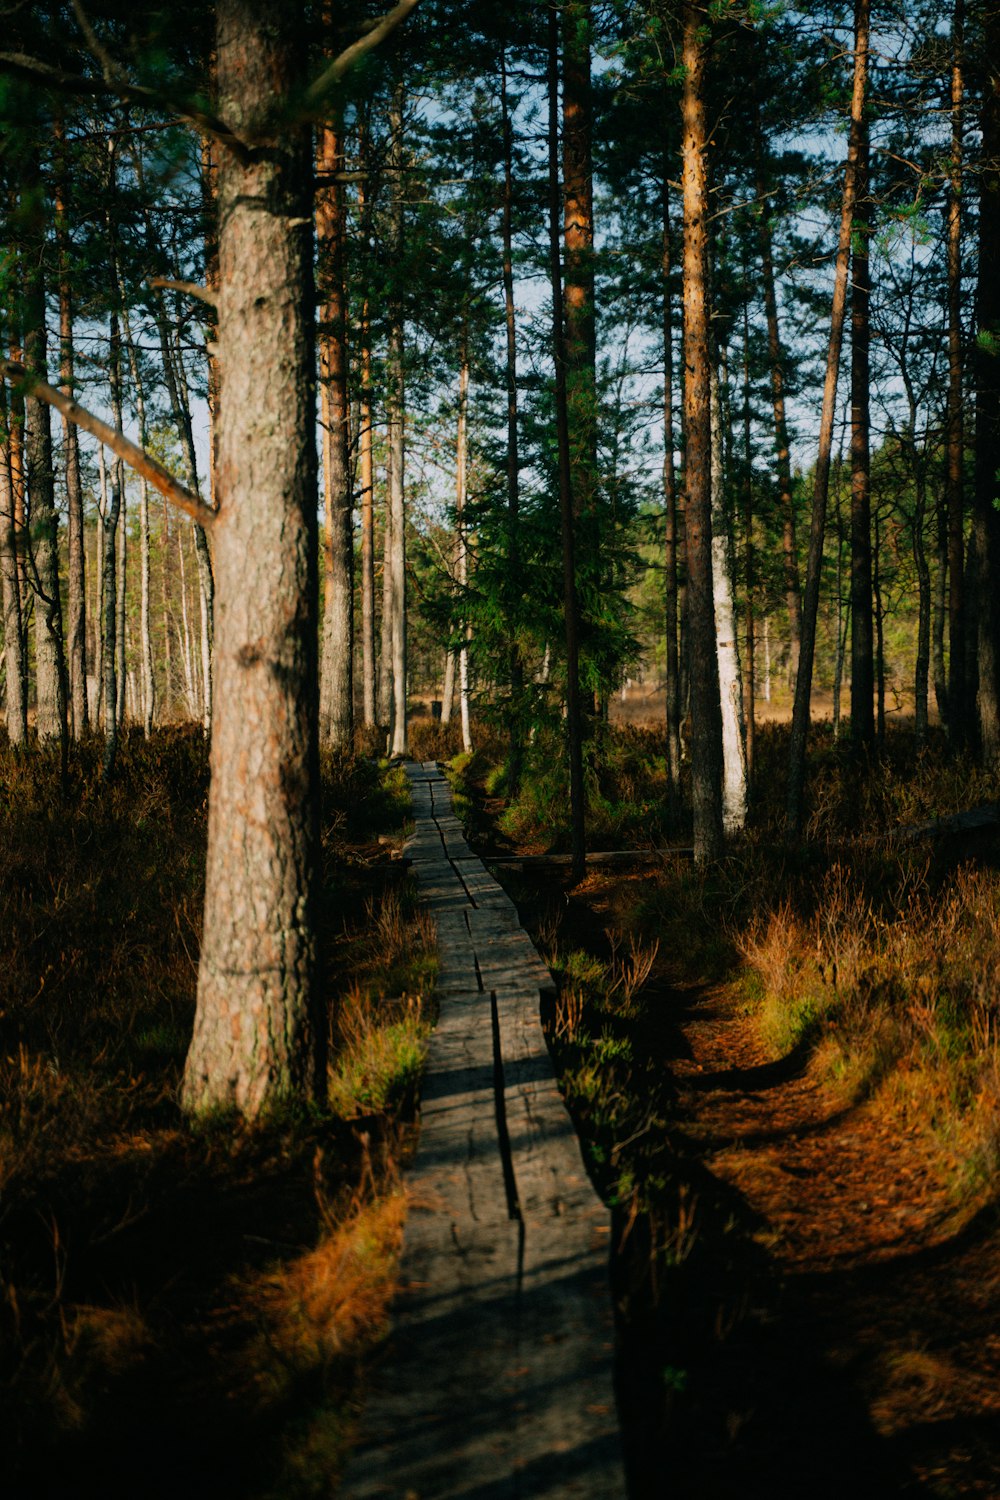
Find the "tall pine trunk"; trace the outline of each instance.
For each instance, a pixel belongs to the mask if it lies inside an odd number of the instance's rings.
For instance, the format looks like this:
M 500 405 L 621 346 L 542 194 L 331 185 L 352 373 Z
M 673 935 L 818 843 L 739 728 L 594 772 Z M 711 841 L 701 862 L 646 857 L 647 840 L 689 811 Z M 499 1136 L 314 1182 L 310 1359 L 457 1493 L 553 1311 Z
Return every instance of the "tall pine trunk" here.
M 789 832 L 796 836 L 801 831 L 804 809 L 805 775 L 815 645 L 836 399 L 845 310 L 858 163 L 867 78 L 869 19 L 868 0 L 855 0 L 855 41 L 850 133 L 844 183 L 818 448 L 814 477 L 807 574 L 803 608 L 802 646 L 793 709 L 786 802 L 786 820 Z
M 575 881 L 583 878 L 586 861 L 586 844 L 579 664 L 579 623 L 576 578 L 575 539 L 575 503 L 568 403 L 566 336 L 561 263 L 560 226 L 558 91 L 559 83 L 557 6 L 550 2 L 548 9 L 548 54 L 547 59 L 548 123 L 549 242 L 559 493 L 563 572 L 563 602 L 566 655 L 565 720 L 570 789 L 571 873 Z
M 947 547 L 949 646 L 949 669 L 947 695 L 947 724 L 953 742 L 960 745 L 968 738 L 970 709 L 965 690 L 965 604 L 963 595 L 965 538 L 963 346 L 961 292 L 962 266 L 962 216 L 964 60 L 964 0 L 955 0 L 952 24 L 952 59 L 950 86 L 951 122 L 951 153 L 947 205 L 948 388 L 946 419 L 947 441 Z
M 722 725 L 712 578 L 711 471 L 711 366 L 708 293 L 708 225 L 709 209 L 706 156 L 708 143 L 705 97 L 707 48 L 702 7 L 686 0 L 682 8 L 682 62 L 685 69 L 681 97 L 684 228 L 683 276 L 684 294 L 684 415 L 688 615 L 690 650 L 691 750 L 695 861 L 704 865 L 719 857 L 723 843 L 722 762 Z
M 979 749 L 984 766 L 991 768 L 1000 767 L 1000 643 L 998 623 L 997 579 L 1000 575 L 1000 519 L 996 507 L 1000 489 L 1000 363 L 995 348 L 1000 332 L 1000 85 L 993 62 L 1000 53 L 1000 12 L 990 7 L 985 18 L 983 96 L 981 117 L 982 161 L 980 168 L 979 261 L 976 318 L 979 334 L 975 356 L 975 430 L 976 436 L 973 529 L 977 577 L 976 593 Z
M 86 641 L 86 591 L 83 501 L 77 426 L 64 416 L 62 424 L 67 502 L 68 563 L 67 582 L 67 658 L 69 689 L 70 728 L 74 739 L 79 740 L 88 728 Z M 60 338 L 60 387 L 67 396 L 74 396 L 74 364 L 73 311 L 70 278 L 66 193 L 66 167 L 63 129 L 60 120 L 56 128 L 55 226 L 57 243 Z
M 855 747 L 871 748 L 876 738 L 873 711 L 872 572 L 870 428 L 870 304 L 871 292 L 869 246 L 873 205 L 869 192 L 869 134 L 866 113 L 861 111 L 856 168 L 856 203 L 852 242 L 851 317 L 851 741 Z
M 405 757 L 408 753 L 407 700 L 406 543 L 405 534 L 405 337 L 403 304 L 400 288 L 394 287 L 390 300 L 389 327 L 387 414 L 389 431 L 388 454 L 388 502 L 391 513 L 390 592 L 392 657 L 392 725 L 390 754 Z M 397 86 L 390 112 L 391 156 L 395 197 L 391 211 L 390 250 L 393 266 L 399 267 L 402 253 L 405 219 L 403 192 L 403 92 Z
M 322 294 L 320 344 L 321 412 L 323 436 L 324 513 L 323 557 L 324 605 L 320 712 L 321 739 L 340 749 L 350 743 L 353 727 L 353 511 L 349 458 L 349 419 L 346 285 L 344 279 L 345 223 L 343 188 L 338 182 L 325 180 L 316 207 L 317 248 Z M 338 118 L 320 127 L 317 155 L 318 170 L 327 180 L 343 169 L 343 132 Z
M 785 373 L 776 295 L 772 233 L 768 209 L 762 124 L 758 105 L 755 112 L 756 184 L 761 206 L 757 217 L 767 333 L 775 443 L 775 453 L 779 508 L 782 524 L 783 570 L 790 645 L 789 662 L 789 685 L 794 691 L 801 649 L 802 605 L 796 541 L 790 451 L 785 402 Z
M 34 599 L 37 734 L 41 743 L 58 744 L 65 755 L 67 736 L 66 681 L 58 559 L 58 541 L 50 409 L 47 403 L 28 394 L 26 398 L 25 465 L 30 522 L 27 539 L 28 576 Z M 44 266 L 44 230 L 31 225 L 22 262 L 24 270 L 25 319 L 24 352 L 28 369 L 47 382 L 46 288 Z
M 501 107 L 504 169 L 502 224 L 502 268 L 506 349 L 507 435 L 507 547 L 506 575 L 509 601 L 508 618 L 511 634 L 509 651 L 510 665 L 510 691 L 508 789 L 513 793 L 520 784 L 522 772 L 524 729 L 524 668 L 517 636 L 517 622 L 521 611 L 522 591 L 520 545 L 520 460 L 518 415 L 517 352 L 513 267 L 513 137 L 508 98 L 506 49 L 500 46 Z
M 715 627 L 715 641 L 722 724 L 723 780 L 723 828 L 726 833 L 738 832 L 745 826 L 747 807 L 747 770 L 743 720 L 742 681 L 737 641 L 738 625 L 732 584 L 731 547 L 724 489 L 725 469 L 723 437 L 723 416 L 719 377 L 714 361 L 710 373 L 710 400 L 711 564 Z
M 664 157 L 661 185 L 662 219 L 662 339 L 664 372 L 663 433 L 664 448 L 663 477 L 665 516 L 665 566 L 666 717 L 669 816 L 671 827 L 675 827 L 679 818 L 681 790 L 681 709 L 679 643 L 678 556 L 678 507 L 676 474 L 674 458 L 673 381 L 673 324 L 670 287 L 672 256 L 672 229 L 670 215 L 669 159 Z
M 21 614 L 21 599 L 19 590 L 14 515 L 14 499 L 10 459 L 10 430 L 5 382 L 0 379 L 0 583 L 2 587 L 4 638 L 4 659 L 6 671 L 6 723 L 9 742 L 16 747 L 24 746 L 27 735 L 26 669 Z
M 360 388 L 358 445 L 359 451 L 361 525 L 362 701 L 363 721 L 367 727 L 376 724 L 375 595 L 374 468 L 373 455 L 373 415 L 370 316 L 369 298 L 366 290 L 362 303 L 358 358 L 360 369 Z M 371 198 L 363 183 L 358 191 L 363 240 L 368 238 Z M 366 136 L 362 136 L 361 162 L 366 159 Z
M 307 130 L 279 124 L 304 62 L 303 8 L 286 0 L 217 0 L 217 58 L 220 113 L 255 148 L 253 152 L 222 149 L 219 164 L 219 355 L 225 387 L 218 422 L 217 516 L 212 532 L 218 596 L 204 927 L 194 1034 L 185 1069 L 182 1101 L 189 1112 L 231 1105 L 252 1116 L 290 1096 L 313 1096 L 323 1078 L 315 906 L 318 848 L 317 475 L 316 471 L 311 148 Z

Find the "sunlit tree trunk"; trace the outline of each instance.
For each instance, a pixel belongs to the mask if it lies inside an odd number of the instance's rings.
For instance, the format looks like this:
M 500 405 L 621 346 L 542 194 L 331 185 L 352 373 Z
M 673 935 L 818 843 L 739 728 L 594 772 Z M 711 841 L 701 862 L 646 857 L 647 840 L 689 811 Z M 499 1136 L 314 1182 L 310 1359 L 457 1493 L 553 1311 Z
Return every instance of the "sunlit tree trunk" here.
M 116 541 L 120 512 L 120 493 L 117 480 L 113 480 L 102 518 L 104 545 L 102 577 L 103 639 L 102 649 L 104 724 L 105 733 L 102 772 L 105 781 L 110 780 L 114 770 L 117 753 L 119 727 L 116 638 L 116 626 L 117 616 Z
M 756 184 L 760 204 L 757 219 L 759 239 L 771 385 L 779 511 L 782 523 L 784 584 L 789 628 L 789 685 L 794 691 L 801 647 L 802 607 L 795 530 L 790 449 L 786 415 L 784 358 L 781 340 L 775 282 L 773 244 L 763 160 L 763 134 L 759 105 L 755 109 Z
M 522 592 L 520 546 L 520 458 L 518 412 L 516 316 L 513 269 L 513 136 L 508 97 L 506 49 L 501 45 L 500 56 L 501 107 L 504 168 L 503 203 L 501 223 L 506 355 L 507 423 L 507 558 L 506 571 L 511 606 L 510 683 L 511 706 L 509 732 L 508 791 L 516 791 L 522 776 L 524 727 L 523 720 L 524 669 L 516 632 Z
M 59 744 L 65 754 L 67 734 L 66 681 L 58 559 L 57 525 L 50 410 L 47 403 L 28 394 L 26 399 L 25 464 L 30 519 L 27 552 L 29 582 L 34 595 L 36 694 L 36 727 L 40 743 Z M 24 341 L 25 360 L 29 369 L 47 381 L 46 285 L 44 276 L 43 233 L 32 228 L 23 260 L 26 323 Z
M 947 549 L 949 644 L 949 669 L 947 695 L 947 720 L 950 737 L 959 745 L 968 737 L 970 704 L 966 700 L 965 628 L 963 591 L 965 539 L 963 346 L 961 294 L 962 264 L 962 218 L 964 59 L 964 0 L 955 0 L 952 24 L 952 50 L 950 88 L 951 120 L 951 152 L 947 207 L 948 386 L 946 422 L 947 432 Z
M 216 675 L 204 922 L 194 1034 L 184 1073 L 183 1104 L 191 1112 L 230 1104 L 251 1116 L 287 1097 L 315 1094 L 321 1077 L 315 899 L 318 841 L 317 497 L 313 320 L 311 150 L 307 131 L 279 123 L 301 68 L 304 25 L 300 6 L 275 0 L 217 0 L 218 108 L 236 130 L 257 143 L 254 152 L 221 151 L 219 167 L 219 356 L 225 385 L 218 426 L 217 516 L 213 538 L 218 600 L 214 661 Z
M 678 528 L 676 472 L 674 456 L 673 325 L 670 288 L 672 257 L 672 229 L 670 217 L 670 159 L 664 157 L 661 186 L 662 218 L 662 336 L 664 375 L 663 432 L 664 449 L 663 478 L 665 514 L 665 566 L 666 704 L 667 758 L 670 820 L 673 827 L 679 815 L 681 788 L 681 748 L 680 731 L 681 713 L 678 599 Z
M 405 338 L 402 300 L 398 291 L 394 290 L 389 315 L 389 329 L 387 415 L 389 431 L 388 476 L 388 501 L 391 512 L 391 547 L 390 560 L 392 640 L 392 716 L 391 755 L 408 755 L 407 692 L 406 552 L 404 487 L 405 409 Z M 391 213 L 390 253 L 394 265 L 400 265 L 404 231 L 402 90 L 397 87 L 390 112 L 391 156 L 395 197 Z
M 27 734 L 26 671 L 21 616 L 21 602 L 18 584 L 14 515 L 14 501 L 10 462 L 10 432 L 5 381 L 0 380 L 0 582 L 2 586 L 4 637 L 4 659 L 6 670 L 6 723 L 9 742 L 16 747 L 24 746 Z
M 140 650 L 141 713 L 144 735 L 148 738 L 152 731 L 155 708 L 155 679 L 153 665 L 150 610 L 150 540 L 148 487 L 145 475 L 139 475 L 140 508 L 139 513 L 140 547 Z M 144 383 L 132 334 L 129 316 L 123 299 L 123 323 L 131 377 L 135 393 L 140 446 L 146 449 L 148 445 Z
M 745 737 L 747 782 L 752 785 L 754 770 L 756 693 L 755 670 L 755 563 L 753 533 L 753 468 L 750 379 L 749 305 L 745 300 L 743 311 L 743 466 L 743 517 L 745 602 L 745 616 L 743 672 L 743 714 Z
M 456 457 L 456 512 L 458 531 L 458 581 L 464 608 L 468 584 L 468 540 L 465 516 L 467 494 L 469 366 L 467 352 L 463 345 L 459 380 Z M 469 627 L 467 621 L 462 625 L 462 642 L 459 649 L 459 675 L 460 709 L 463 749 L 468 754 L 472 749 L 469 702 Z
M 745 826 L 747 807 L 747 773 L 742 708 L 742 683 L 737 641 L 738 624 L 733 594 L 729 529 L 725 506 L 724 475 L 723 415 L 718 373 L 713 363 L 710 376 L 711 428 L 711 576 L 714 607 L 715 640 L 722 726 L 723 796 L 722 812 L 724 832 L 737 832 Z
M 214 640 L 215 584 L 211 552 L 205 528 L 196 521 L 192 527 L 198 579 L 202 694 L 202 722 L 206 734 L 210 731 L 213 713 L 214 687 Z M 181 434 L 185 476 L 188 488 L 197 495 L 200 491 L 187 379 L 181 348 L 179 343 L 171 348 L 168 364 L 173 373 L 173 380 L 168 375 L 168 387 L 175 419 Z M 218 403 L 220 384 L 217 377 L 214 384 L 214 400 Z M 213 388 L 210 377 L 210 393 Z
M 362 705 L 363 722 L 369 727 L 376 723 L 375 601 L 374 471 L 373 454 L 373 415 L 370 316 L 369 298 L 366 290 L 362 303 L 358 359 L 360 370 L 360 392 L 358 446 L 359 451 L 361 527 Z M 363 184 L 358 192 L 363 234 L 367 239 L 370 212 L 370 196 Z M 361 158 L 364 162 L 366 136 L 362 136 Z
M 865 101 L 868 55 L 868 0 L 855 0 L 855 44 L 850 133 L 843 192 L 817 457 L 814 473 L 813 498 L 805 595 L 803 602 L 802 644 L 793 710 L 785 818 L 790 833 L 800 833 L 804 808 L 806 749 L 809 729 L 811 692 L 836 399 L 846 302 L 852 226 L 856 196 L 857 165 L 862 135 L 862 117 Z
M 856 206 L 852 242 L 851 311 L 851 741 L 857 747 L 871 748 L 875 741 L 875 723 L 873 718 L 872 563 L 871 471 L 870 458 L 870 304 L 871 292 L 869 246 L 873 205 L 869 193 L 869 134 L 866 114 L 862 110 L 856 168 Z
M 1000 488 L 1000 363 L 995 349 L 1000 338 L 1000 81 L 994 63 L 1000 52 L 1000 11 L 990 6 L 985 17 L 984 55 L 991 63 L 984 71 L 981 117 L 982 161 L 980 166 L 979 259 L 976 316 L 978 336 L 975 358 L 976 397 L 975 408 L 976 453 L 973 527 L 977 565 L 977 607 L 978 727 L 982 762 L 989 768 L 1000 766 L 1000 641 L 997 579 L 1000 575 L 1000 517 L 997 510 Z
M 382 603 L 378 681 L 378 724 L 387 727 L 391 726 L 393 694 L 392 649 L 393 583 L 392 560 L 392 516 L 389 496 L 386 492 L 383 511 L 382 556 Z
M 684 289 L 684 429 L 688 610 L 690 650 L 691 754 L 695 861 L 701 865 L 719 857 L 723 845 L 722 726 L 712 575 L 711 374 L 708 291 L 708 225 L 709 207 L 706 158 L 708 139 L 704 93 L 708 58 L 703 7 L 686 1 L 682 8 L 682 63 L 685 71 L 681 90 L 682 172 L 684 211 L 683 285 Z
M 585 819 L 579 667 L 579 630 L 575 554 L 575 510 L 566 371 L 566 343 L 562 285 L 560 221 L 558 94 L 558 19 L 556 5 L 548 4 L 548 142 L 549 242 L 559 489 L 563 571 L 563 600 L 566 653 L 566 726 L 570 784 L 571 870 L 574 880 L 582 879 L 586 864 Z
M 320 738 L 338 748 L 350 743 L 353 727 L 353 512 L 349 458 L 349 420 L 346 286 L 344 280 L 345 223 L 342 185 L 327 181 L 318 195 L 316 217 L 318 261 L 323 299 L 320 312 L 321 421 L 323 436 L 324 509 L 323 559 L 324 603 L 320 712 Z M 320 127 L 317 154 L 317 169 L 326 179 L 343 169 L 343 127 L 339 118 Z

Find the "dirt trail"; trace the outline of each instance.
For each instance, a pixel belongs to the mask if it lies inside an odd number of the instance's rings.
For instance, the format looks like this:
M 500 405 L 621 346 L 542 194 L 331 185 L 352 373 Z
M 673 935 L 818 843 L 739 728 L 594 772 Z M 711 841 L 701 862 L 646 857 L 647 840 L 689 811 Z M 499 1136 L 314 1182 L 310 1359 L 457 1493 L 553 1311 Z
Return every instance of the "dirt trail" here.
M 696 1206 L 693 1249 L 671 1273 L 658 1310 L 635 1303 L 624 1328 L 620 1401 L 632 1417 L 631 1456 L 633 1493 L 640 1500 L 710 1500 L 714 1497 L 881 1497 L 895 1495 L 1000 1497 L 1000 1234 L 995 1209 L 962 1218 L 922 1135 L 895 1127 L 868 1105 L 855 1105 L 821 1080 L 806 1054 L 771 1060 L 743 1006 L 725 989 L 676 988 L 653 977 L 655 1027 L 646 1039 L 677 1090 L 671 1144 L 681 1199 Z M 569 897 L 565 938 L 591 947 L 631 900 L 627 881 L 593 878 Z
M 729 1276 L 745 1285 L 742 1327 L 696 1355 L 694 1382 L 726 1392 L 725 1413 L 701 1412 L 703 1437 L 721 1417 L 725 1436 L 705 1472 L 692 1452 L 688 1479 L 680 1478 L 677 1495 L 741 1494 L 1000 1496 L 1000 1240 L 991 1211 L 962 1224 L 924 1142 L 916 1132 L 901 1133 L 867 1105 L 853 1106 L 818 1079 L 805 1056 L 769 1061 L 749 1019 L 722 989 L 673 995 L 682 1043 L 671 1065 L 678 1088 L 678 1119 L 696 1163 L 719 1185 L 720 1200 L 743 1221 L 755 1251 L 729 1262 Z M 709 1212 L 707 1234 L 719 1230 Z

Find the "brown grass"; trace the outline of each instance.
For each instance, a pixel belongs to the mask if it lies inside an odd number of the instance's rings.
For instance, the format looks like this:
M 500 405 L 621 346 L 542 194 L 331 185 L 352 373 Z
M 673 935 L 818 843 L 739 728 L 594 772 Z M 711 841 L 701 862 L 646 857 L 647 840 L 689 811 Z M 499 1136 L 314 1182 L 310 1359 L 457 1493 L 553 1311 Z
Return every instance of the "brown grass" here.
M 6 1495 L 77 1492 L 82 1476 L 100 1474 L 103 1494 L 291 1496 L 329 1493 L 343 1455 L 366 1348 L 381 1336 L 403 1209 L 396 1182 L 427 1024 L 423 1006 L 433 986 L 433 936 L 382 836 L 397 840 L 408 803 L 404 778 L 349 755 L 325 758 L 323 800 L 323 894 L 332 1039 L 330 1112 L 320 1115 L 290 1112 L 251 1129 L 221 1117 L 191 1129 L 175 1101 L 193 1015 L 205 836 L 207 754 L 199 732 L 173 729 L 144 742 L 126 738 L 115 784 L 100 787 L 98 743 L 82 747 L 64 789 L 52 759 L 0 751 L 0 835 L 6 858 L 0 895 L 0 1192 L 0 1398 L 5 1414 Z

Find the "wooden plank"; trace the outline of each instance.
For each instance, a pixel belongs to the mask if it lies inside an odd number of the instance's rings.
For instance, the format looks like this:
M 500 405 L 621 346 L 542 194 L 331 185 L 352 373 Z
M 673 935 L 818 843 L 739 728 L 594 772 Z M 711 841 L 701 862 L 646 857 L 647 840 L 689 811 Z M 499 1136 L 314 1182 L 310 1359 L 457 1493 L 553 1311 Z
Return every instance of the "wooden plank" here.
M 551 976 L 518 923 L 515 906 L 466 845 L 446 781 L 427 764 L 409 768 L 417 829 L 406 848 L 437 929 L 439 1019 L 431 1044 L 422 1093 L 420 1139 L 408 1186 L 412 1204 L 406 1227 L 396 1325 L 373 1383 L 358 1447 L 341 1488 L 345 1500 L 508 1500 L 620 1499 L 624 1486 L 612 1385 L 611 1303 L 607 1281 L 609 1217 L 588 1180 L 569 1116 L 562 1104 L 539 1020 L 539 991 L 552 986 Z

